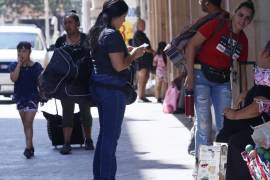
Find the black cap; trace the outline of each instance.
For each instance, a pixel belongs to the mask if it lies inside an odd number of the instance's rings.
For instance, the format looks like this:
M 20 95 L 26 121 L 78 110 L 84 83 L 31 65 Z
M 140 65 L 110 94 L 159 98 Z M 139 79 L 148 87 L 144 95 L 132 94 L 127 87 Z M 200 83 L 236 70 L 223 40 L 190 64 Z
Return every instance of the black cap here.
M 222 6 L 221 5 L 222 0 L 209 0 L 209 2 L 218 7 Z

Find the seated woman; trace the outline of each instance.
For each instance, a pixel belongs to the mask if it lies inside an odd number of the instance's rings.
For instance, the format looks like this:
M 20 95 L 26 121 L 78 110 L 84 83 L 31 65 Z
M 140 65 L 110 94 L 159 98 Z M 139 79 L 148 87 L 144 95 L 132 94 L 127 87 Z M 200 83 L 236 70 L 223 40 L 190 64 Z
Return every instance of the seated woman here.
M 236 180 L 243 179 L 247 180 L 252 179 L 249 173 L 246 163 L 241 156 L 241 152 L 245 150 L 245 146 L 248 144 L 254 144 L 254 143 L 251 137 L 253 131 L 251 127 L 253 127 L 263 123 L 265 121 L 270 121 L 270 113 L 266 111 L 262 111 L 259 105 L 258 101 L 270 100 L 270 42 L 269 40 L 264 49 L 261 53 L 260 58 L 257 63 L 257 66 L 255 70 L 255 85 L 249 90 L 247 94 L 239 97 L 244 97 L 245 101 L 245 105 L 242 109 L 238 110 L 227 108 L 224 111 L 224 127 L 220 132 L 217 137 L 217 142 L 226 142 L 229 144 L 228 153 L 227 165 L 226 180 Z M 238 102 L 241 103 L 240 99 Z

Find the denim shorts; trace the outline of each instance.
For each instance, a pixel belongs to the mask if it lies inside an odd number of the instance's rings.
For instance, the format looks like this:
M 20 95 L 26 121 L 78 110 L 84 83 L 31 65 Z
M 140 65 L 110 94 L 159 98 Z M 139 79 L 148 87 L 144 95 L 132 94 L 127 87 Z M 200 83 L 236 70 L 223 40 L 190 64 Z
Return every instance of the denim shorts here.
M 17 102 L 17 110 L 23 112 L 37 112 L 38 108 L 38 101 L 28 100 L 29 101 L 21 102 Z

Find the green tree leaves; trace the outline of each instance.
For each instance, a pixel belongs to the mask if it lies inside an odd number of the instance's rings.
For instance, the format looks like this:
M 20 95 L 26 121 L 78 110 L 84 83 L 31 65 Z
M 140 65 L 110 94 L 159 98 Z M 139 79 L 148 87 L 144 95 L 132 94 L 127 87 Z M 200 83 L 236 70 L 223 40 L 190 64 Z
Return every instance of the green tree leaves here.
M 12 10 L 12 12 L 17 12 L 18 14 L 18 9 L 23 6 L 27 6 L 31 8 L 33 11 L 38 12 L 42 14 L 44 13 L 44 0 L 4 0 L 0 0 L 0 15 L 4 15 L 5 17 L 5 13 L 9 11 L 7 10 Z M 49 8 L 51 13 L 56 12 L 59 8 L 63 7 L 65 12 L 73 8 L 74 7 L 78 8 L 78 2 L 79 4 L 81 0 L 48 0 L 49 2 Z

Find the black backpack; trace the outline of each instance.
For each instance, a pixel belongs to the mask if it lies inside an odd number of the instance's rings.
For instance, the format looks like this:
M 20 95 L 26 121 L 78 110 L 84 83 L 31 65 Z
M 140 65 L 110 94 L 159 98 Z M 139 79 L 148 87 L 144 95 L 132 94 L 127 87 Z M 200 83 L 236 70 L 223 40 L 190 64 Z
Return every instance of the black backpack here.
M 42 99 L 45 101 L 51 98 L 61 99 L 66 96 L 75 96 L 73 97 L 89 96 L 89 86 L 90 78 L 92 67 L 92 62 L 90 56 L 84 54 L 88 50 L 81 46 L 79 47 L 64 46 L 59 48 L 55 48 L 53 55 L 49 63 L 44 71 L 40 77 L 40 90 Z

